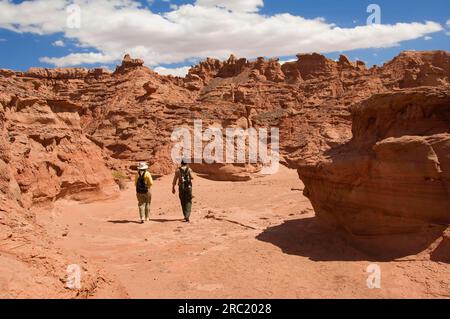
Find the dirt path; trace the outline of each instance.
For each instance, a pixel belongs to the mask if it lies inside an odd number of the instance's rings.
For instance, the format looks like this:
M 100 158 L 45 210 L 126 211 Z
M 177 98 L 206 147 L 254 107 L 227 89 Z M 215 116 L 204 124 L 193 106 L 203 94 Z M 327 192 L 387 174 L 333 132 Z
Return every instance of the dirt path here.
M 195 179 L 195 194 L 192 224 L 182 223 L 178 197 L 171 195 L 171 176 L 157 180 L 153 189 L 152 221 L 143 225 L 137 224 L 138 216 L 136 200 L 132 186 L 122 193 L 120 198 L 106 202 L 83 204 L 67 201 L 58 202 L 52 212 L 42 212 L 38 214 L 38 221 L 54 238 L 59 247 L 73 251 L 114 275 L 132 298 L 302 298 L 309 297 L 324 298 L 341 297 L 345 298 L 362 297 L 423 297 L 450 296 L 450 271 L 448 265 L 425 261 L 401 261 L 378 263 L 382 272 L 381 289 L 368 289 L 366 268 L 370 263 L 365 256 L 348 246 L 336 236 L 316 224 L 310 203 L 302 194 L 303 187 L 295 172 L 282 167 L 278 174 L 243 183 L 215 182 L 199 178 Z

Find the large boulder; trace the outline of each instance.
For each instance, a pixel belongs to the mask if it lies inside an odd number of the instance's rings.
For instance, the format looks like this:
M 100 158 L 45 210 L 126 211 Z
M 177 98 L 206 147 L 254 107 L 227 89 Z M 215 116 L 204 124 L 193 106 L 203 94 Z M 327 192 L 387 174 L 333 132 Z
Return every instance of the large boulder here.
M 350 142 L 326 152 L 322 158 L 313 163 L 299 166 L 298 172 L 306 187 L 304 193 L 311 201 L 319 218 L 336 226 L 351 235 L 364 238 L 391 235 L 400 235 L 420 233 L 430 225 L 450 225 L 450 219 L 450 128 L 450 92 L 448 87 L 442 88 L 421 88 L 376 95 L 352 109 L 353 123 L 353 137 Z M 383 242 L 383 247 L 395 249 L 395 241 Z

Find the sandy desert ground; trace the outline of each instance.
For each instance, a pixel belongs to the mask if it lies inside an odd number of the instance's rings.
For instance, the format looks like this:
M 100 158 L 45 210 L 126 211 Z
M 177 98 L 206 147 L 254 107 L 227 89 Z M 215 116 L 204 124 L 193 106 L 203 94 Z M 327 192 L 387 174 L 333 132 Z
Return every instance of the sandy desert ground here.
M 384 262 L 374 260 L 353 248 L 334 232 L 317 222 L 309 200 L 302 195 L 303 186 L 295 171 L 282 167 L 277 174 L 255 179 L 249 182 L 215 182 L 198 177 L 195 181 L 195 198 L 191 225 L 182 222 L 178 198 L 171 194 L 171 176 L 166 176 L 156 181 L 153 190 L 151 221 L 143 225 L 137 223 L 138 215 L 134 189 L 130 183 L 117 199 L 83 204 L 66 200 L 58 201 L 52 211 L 44 210 L 37 212 L 37 222 L 44 227 L 59 248 L 73 252 L 75 264 L 94 263 L 107 272 L 116 282 L 115 292 L 107 291 L 101 292 L 95 297 L 170 298 L 418 298 L 450 297 L 450 265 L 443 263 L 433 262 L 417 256 Z M 366 281 L 369 275 L 365 270 L 373 262 L 381 267 L 381 289 L 368 289 Z M 52 295 L 46 291 L 42 295 Z

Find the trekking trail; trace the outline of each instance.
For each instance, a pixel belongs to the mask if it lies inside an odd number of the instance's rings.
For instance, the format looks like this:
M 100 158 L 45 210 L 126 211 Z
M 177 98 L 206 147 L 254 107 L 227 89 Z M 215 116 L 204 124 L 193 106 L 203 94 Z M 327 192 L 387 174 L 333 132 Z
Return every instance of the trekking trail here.
M 51 212 L 41 211 L 37 213 L 37 221 L 52 237 L 57 247 L 77 253 L 73 264 L 82 263 L 77 258 L 96 264 L 117 280 L 129 298 L 291 298 L 418 297 L 433 297 L 441 284 L 443 266 L 438 263 L 418 260 L 405 261 L 377 262 L 382 272 L 381 289 L 369 289 L 367 285 L 369 258 L 346 244 L 339 236 L 316 223 L 315 215 L 310 203 L 302 194 L 303 186 L 295 171 L 282 167 L 277 174 L 254 179 L 248 182 L 216 182 L 197 177 L 194 181 L 194 198 L 190 225 L 184 223 L 178 196 L 171 193 L 172 175 L 154 181 L 152 192 L 151 221 L 142 225 L 138 223 L 139 216 L 135 191 L 131 182 L 116 200 L 86 203 L 64 200 L 57 202 Z

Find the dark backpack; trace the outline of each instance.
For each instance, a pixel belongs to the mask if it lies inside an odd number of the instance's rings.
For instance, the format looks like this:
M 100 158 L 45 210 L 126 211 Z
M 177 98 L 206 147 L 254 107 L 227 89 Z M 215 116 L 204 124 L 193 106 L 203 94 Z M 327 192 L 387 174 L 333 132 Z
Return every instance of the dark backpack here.
M 189 168 L 184 169 L 180 168 L 180 187 L 182 191 L 187 191 L 191 189 L 192 187 L 191 174 L 190 176 Z
M 145 181 L 145 176 L 146 172 L 145 171 L 141 174 L 142 173 L 138 172 L 139 175 L 136 186 L 136 192 L 139 194 L 147 194 L 148 192 L 148 187 Z

